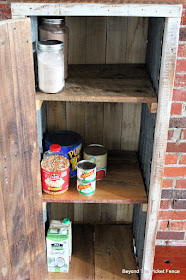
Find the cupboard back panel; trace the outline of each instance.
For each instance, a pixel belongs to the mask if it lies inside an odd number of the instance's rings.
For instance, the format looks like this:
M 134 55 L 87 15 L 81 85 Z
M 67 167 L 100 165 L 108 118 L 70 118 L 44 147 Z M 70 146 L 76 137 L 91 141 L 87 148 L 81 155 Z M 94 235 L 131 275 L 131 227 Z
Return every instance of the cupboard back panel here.
M 66 23 L 69 28 L 69 64 L 106 64 L 129 63 L 145 63 L 148 26 L 148 18 L 126 17 L 66 17 Z M 47 102 L 47 126 L 48 132 L 59 129 L 63 129 L 72 130 L 81 134 L 83 141 L 83 145 L 97 143 L 105 145 L 108 149 L 137 151 L 138 147 L 140 129 L 141 109 L 141 104 L 102 103 L 63 102 Z M 94 222 L 99 221 L 115 221 L 132 222 L 133 205 L 109 205 L 93 204 L 89 205 L 81 204 L 51 204 L 51 217 L 56 219 L 64 216 L 68 216 L 74 221 Z

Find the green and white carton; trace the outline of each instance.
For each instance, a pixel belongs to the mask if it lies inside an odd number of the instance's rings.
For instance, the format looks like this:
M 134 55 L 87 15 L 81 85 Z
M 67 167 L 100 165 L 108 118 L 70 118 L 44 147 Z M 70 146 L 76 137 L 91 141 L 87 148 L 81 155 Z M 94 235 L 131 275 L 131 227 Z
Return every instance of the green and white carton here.
M 65 229 L 61 228 L 62 229 L 49 229 L 47 235 L 46 239 L 47 247 L 47 260 L 48 272 L 61 272 L 68 273 L 69 269 L 69 231 Z
M 72 223 L 68 218 L 64 218 L 62 221 L 58 220 L 51 220 L 49 229 L 65 229 L 69 231 L 69 259 L 71 262 L 72 248 Z

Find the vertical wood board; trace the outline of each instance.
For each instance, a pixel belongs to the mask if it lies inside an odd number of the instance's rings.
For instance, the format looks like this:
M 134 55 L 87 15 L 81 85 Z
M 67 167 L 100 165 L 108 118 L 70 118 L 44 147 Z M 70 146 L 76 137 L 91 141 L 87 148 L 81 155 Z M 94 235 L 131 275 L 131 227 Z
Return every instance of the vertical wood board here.
M 160 209 L 161 191 L 161 185 L 163 177 L 165 156 L 166 151 L 167 139 L 171 106 L 173 86 L 175 69 L 179 36 L 180 18 L 166 18 L 165 23 L 165 27 L 163 43 L 162 56 L 160 74 L 159 90 L 158 97 L 158 106 L 154 139 L 153 156 L 152 161 L 151 172 L 150 187 L 148 203 L 148 208 L 146 226 L 145 240 L 143 256 L 143 262 L 142 267 L 143 271 L 141 277 L 142 280 L 147 280 L 151 279 L 152 275 L 154 257 L 155 243 L 157 230 L 159 207 Z
M 130 275 L 128 274 L 122 274 L 122 269 L 133 270 L 137 269 L 135 261 L 134 256 L 131 249 L 132 247 L 132 230 L 130 226 L 112 225 L 96 225 L 95 228 L 95 279 L 99 279 L 108 280 L 130 279 L 137 280 L 139 275 L 135 274 Z
M 41 184 L 38 143 L 37 135 L 36 120 L 35 92 L 33 65 L 33 59 L 31 39 L 30 19 L 23 19 L 21 20 L 12 20 L 0 22 L 0 30 L 1 34 L 0 39 L 1 67 L 1 86 L 3 90 L 1 97 L 0 120 L 1 118 L 1 131 L 3 135 L 0 144 L 1 164 L 0 166 L 2 194 L 4 203 L 6 225 L 12 271 L 11 279 L 17 280 L 24 279 L 46 279 L 46 263 L 44 233 L 41 192 Z
M 105 57 L 106 55 L 105 49 L 106 47 L 106 17 L 87 17 L 86 36 L 86 59 L 85 63 L 88 64 L 104 64 L 106 59 Z
M 141 104 L 123 104 L 123 108 L 122 125 L 121 145 L 121 150 L 124 150 L 135 151 L 138 149 L 139 137 L 140 132 L 141 116 Z
M 66 23 L 69 29 L 69 52 L 68 63 L 71 64 L 85 64 L 86 60 L 86 31 L 87 17 L 66 17 Z
M 126 59 L 126 63 L 144 63 L 146 55 L 147 34 L 148 32 L 148 18 L 132 17 L 128 17 L 127 39 Z
M 122 63 L 126 63 L 126 56 L 127 38 L 128 18 L 126 17 L 107 17 L 107 32 L 106 53 L 106 64 Z

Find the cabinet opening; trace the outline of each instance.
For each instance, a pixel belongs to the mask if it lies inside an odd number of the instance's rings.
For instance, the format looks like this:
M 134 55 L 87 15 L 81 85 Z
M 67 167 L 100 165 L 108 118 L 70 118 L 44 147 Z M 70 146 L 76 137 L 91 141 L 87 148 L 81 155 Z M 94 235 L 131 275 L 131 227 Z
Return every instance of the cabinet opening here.
M 156 114 L 149 110 L 149 104 L 157 104 L 157 96 L 159 81 L 163 35 L 165 22 L 163 18 L 113 17 L 66 17 L 66 23 L 69 29 L 69 51 L 68 55 L 69 71 L 69 76 L 66 81 L 66 89 L 59 94 L 45 94 L 37 90 L 36 100 L 44 101 L 37 113 L 38 123 L 39 145 L 41 157 L 44 150 L 43 139 L 48 132 L 59 130 L 71 130 L 81 134 L 83 141 L 83 146 L 94 143 L 103 145 L 109 150 L 108 174 L 104 180 L 98 182 L 95 194 L 86 199 L 76 194 L 76 180 L 71 180 L 70 187 L 66 193 L 56 197 L 43 194 L 43 201 L 47 202 L 48 219 L 61 219 L 68 217 L 74 224 L 74 232 L 83 236 L 87 231 L 87 249 L 93 248 L 91 252 L 86 250 L 85 254 L 90 255 L 92 259 L 87 266 L 88 271 L 104 279 L 111 279 L 109 273 L 102 274 L 104 270 L 111 273 L 111 269 L 107 269 L 108 263 L 102 268 L 99 252 L 102 245 L 98 244 L 101 239 L 101 231 L 105 237 L 107 249 L 103 252 L 109 256 L 109 246 L 117 246 L 111 238 L 110 231 L 119 238 L 121 231 L 126 233 L 130 246 L 124 249 L 131 251 L 125 254 L 133 254 L 132 250 L 133 244 L 136 249 L 136 260 L 132 256 L 130 261 L 136 263 L 133 269 L 142 268 L 143 252 L 146 220 L 147 216 L 146 207 L 148 200 Z M 38 42 L 38 25 L 40 21 L 40 17 L 31 17 L 33 42 Z M 79 248 L 79 240 L 75 233 L 74 240 L 75 256 L 80 259 L 85 257 Z M 118 276 L 114 268 L 114 273 L 118 278 L 124 275 L 121 270 Z M 121 239 L 122 246 L 126 242 L 122 234 Z M 93 240 L 96 232 L 98 241 Z M 137 275 L 133 274 L 131 279 L 136 279 Z M 99 266 L 95 268 L 95 259 Z M 51 274 L 51 280 L 55 277 Z

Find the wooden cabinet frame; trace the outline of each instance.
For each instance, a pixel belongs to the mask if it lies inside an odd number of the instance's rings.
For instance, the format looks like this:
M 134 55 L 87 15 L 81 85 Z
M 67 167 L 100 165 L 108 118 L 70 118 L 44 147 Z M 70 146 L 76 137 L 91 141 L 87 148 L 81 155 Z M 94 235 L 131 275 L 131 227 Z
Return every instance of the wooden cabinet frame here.
M 82 3 L 21 3 L 11 3 L 12 15 L 14 19 L 19 17 L 49 15 L 80 16 L 127 16 L 150 17 L 165 17 L 165 27 L 161 62 L 160 79 L 158 97 L 158 103 L 156 123 L 154 139 L 154 144 L 151 171 L 150 189 L 148 201 L 148 206 L 146 226 L 144 250 L 143 257 L 143 268 L 141 276 L 141 280 L 148 280 L 152 279 L 152 273 L 154 258 L 155 245 L 159 210 L 161 197 L 161 189 L 163 177 L 166 148 L 170 114 L 175 69 L 179 36 L 179 30 L 182 6 L 183 5 L 170 5 L 158 4 L 154 5 L 142 4 L 118 4 L 112 5 L 110 4 Z M 36 113 L 36 109 L 32 103 L 32 108 L 33 114 Z M 39 158 L 38 159 L 37 166 L 39 169 Z M 20 106 L 19 110 L 23 110 Z M 2 278 L 5 279 L 12 279 L 10 278 Z M 37 198 L 41 200 L 40 196 Z M 34 122 L 36 121 L 34 117 Z

